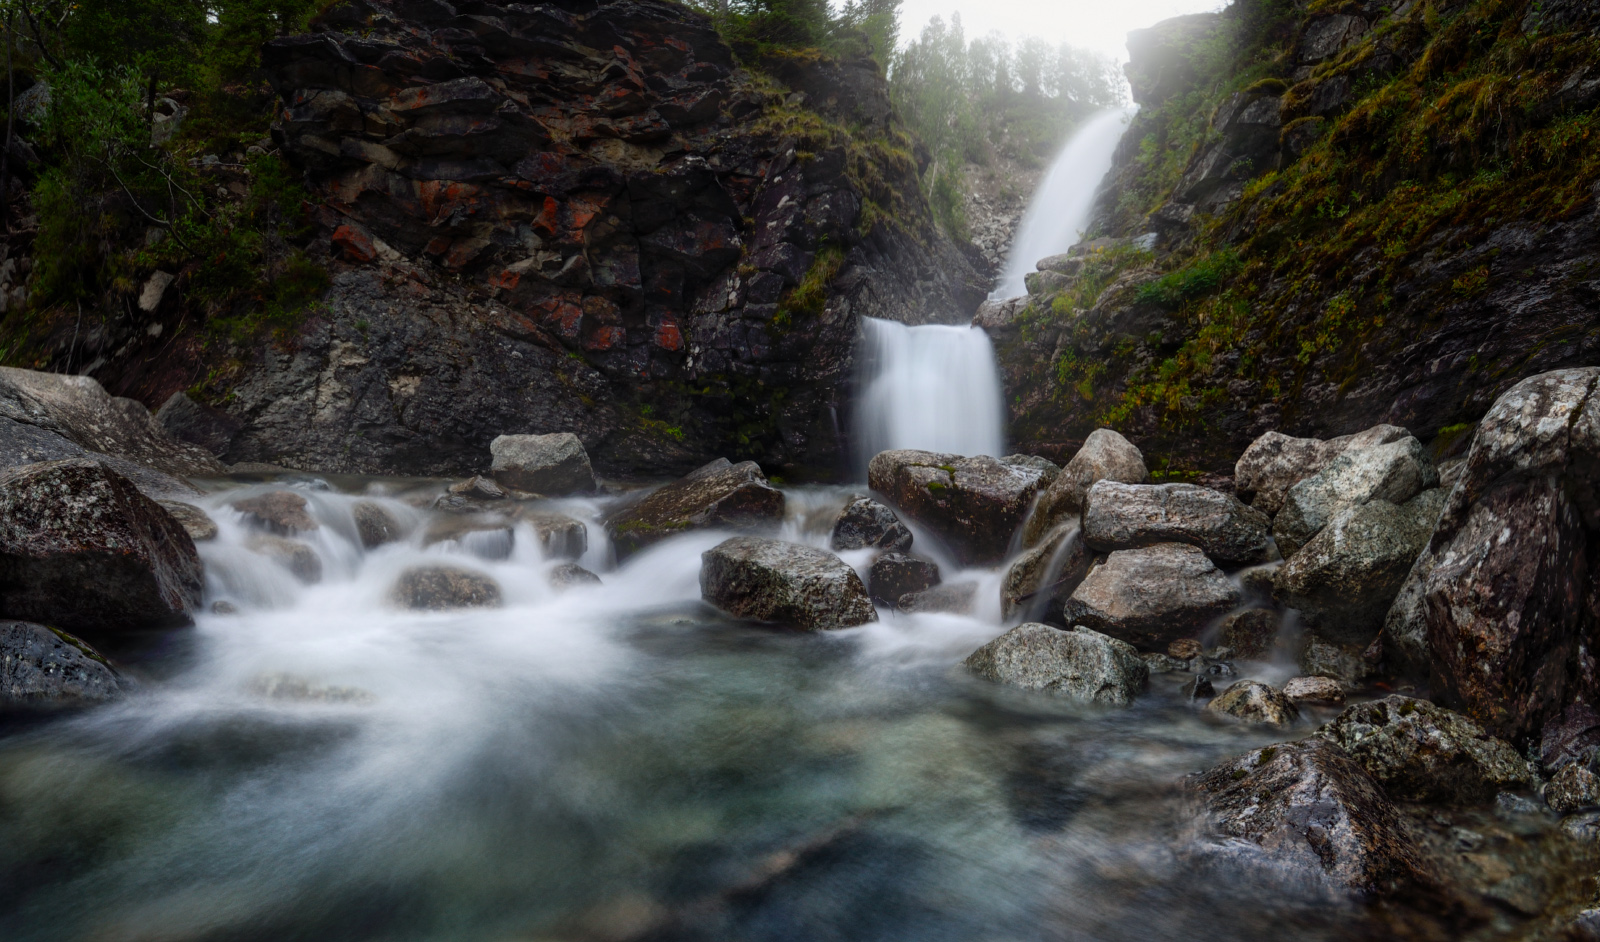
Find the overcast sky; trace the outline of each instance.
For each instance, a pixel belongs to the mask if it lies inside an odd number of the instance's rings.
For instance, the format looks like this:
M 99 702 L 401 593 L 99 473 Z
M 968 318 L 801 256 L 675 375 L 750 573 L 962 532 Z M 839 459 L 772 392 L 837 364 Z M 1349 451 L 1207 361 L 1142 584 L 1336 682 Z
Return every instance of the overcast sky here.
M 1176 15 L 1220 9 L 1227 0 L 903 0 L 901 11 L 901 41 L 916 37 L 931 17 L 938 15 L 948 21 L 952 12 L 959 12 L 969 40 L 997 29 L 1014 41 L 1031 34 L 1054 43 L 1064 41 L 1110 54 L 1120 62 L 1126 60 L 1125 39 L 1127 32 Z

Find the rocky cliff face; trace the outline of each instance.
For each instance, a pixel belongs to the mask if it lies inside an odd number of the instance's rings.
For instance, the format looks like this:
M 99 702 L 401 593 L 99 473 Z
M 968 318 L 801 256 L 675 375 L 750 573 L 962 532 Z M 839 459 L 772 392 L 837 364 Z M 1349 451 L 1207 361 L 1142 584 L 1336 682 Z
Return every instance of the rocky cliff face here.
M 1158 234 L 1153 254 L 1115 243 L 1041 296 L 985 313 L 1004 353 L 1016 437 L 1065 448 L 1101 423 L 1115 426 L 1178 469 L 1221 471 L 1244 444 L 1268 429 L 1328 437 L 1390 422 L 1447 445 L 1500 394 L 1526 376 L 1600 359 L 1600 304 L 1593 273 L 1600 264 L 1600 164 L 1583 144 L 1600 124 L 1600 74 L 1593 65 L 1600 41 L 1591 5 L 1523 2 L 1286 3 L 1240 0 L 1222 13 L 1180 18 L 1130 36 L 1130 80 L 1142 111 L 1123 142 L 1098 210 L 1097 233 L 1119 237 Z
M 292 341 L 244 370 L 225 408 L 242 424 L 225 457 L 350 472 L 440 473 L 466 471 L 488 462 L 488 441 L 503 433 L 577 432 L 603 472 L 661 473 L 725 455 L 755 459 L 788 475 L 827 475 L 838 467 L 858 318 L 872 315 L 914 323 L 964 318 L 985 289 L 965 254 L 936 230 L 922 201 L 908 139 L 896 127 L 883 85 L 870 64 L 787 55 L 744 70 L 704 18 L 678 5 L 650 0 L 569 0 L 536 6 L 487 0 L 351 0 L 332 7 L 308 35 L 273 41 L 265 54 L 283 103 L 277 138 L 322 201 L 315 214 L 323 235 L 310 254 L 326 254 L 335 277 L 323 308 Z

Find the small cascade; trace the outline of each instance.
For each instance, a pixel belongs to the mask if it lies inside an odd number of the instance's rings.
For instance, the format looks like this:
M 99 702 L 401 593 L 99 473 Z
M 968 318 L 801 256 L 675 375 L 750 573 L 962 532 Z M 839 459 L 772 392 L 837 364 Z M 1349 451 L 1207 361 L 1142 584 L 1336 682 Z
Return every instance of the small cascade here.
M 898 323 L 867 318 L 863 320 L 864 342 L 860 396 L 857 405 L 857 438 L 860 470 L 864 474 L 867 461 L 881 450 L 910 448 L 966 455 L 1003 455 L 1005 446 L 1003 394 L 993 348 L 987 334 L 981 328 L 931 325 L 911 327 Z
M 1039 259 L 1066 251 L 1080 240 L 1082 231 L 1087 227 L 1100 183 L 1111 167 L 1115 151 L 1134 109 L 1112 109 L 1092 117 L 1067 142 L 1032 199 L 1007 255 L 1005 270 L 991 297 L 996 298 L 1016 297 L 1026 293 L 1025 276 L 1033 270 Z

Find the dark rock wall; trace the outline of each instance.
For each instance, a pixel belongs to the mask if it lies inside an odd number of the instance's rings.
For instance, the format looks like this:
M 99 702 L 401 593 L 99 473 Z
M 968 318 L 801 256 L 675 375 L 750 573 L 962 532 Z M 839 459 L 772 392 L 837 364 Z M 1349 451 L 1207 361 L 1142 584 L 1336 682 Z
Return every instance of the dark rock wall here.
M 265 52 L 283 103 L 278 137 L 323 201 L 316 211 L 336 278 L 323 310 L 288 348 L 268 352 L 239 382 L 227 409 L 244 423 L 226 457 L 350 472 L 441 473 L 474 470 L 488 461 L 488 442 L 499 434 L 576 431 L 603 472 L 651 474 L 690 468 L 719 455 L 753 459 L 785 475 L 828 476 L 839 471 L 858 318 L 871 315 L 915 323 L 965 319 L 985 287 L 963 251 L 935 229 L 918 190 L 917 167 L 871 64 L 789 56 L 743 71 L 704 18 L 678 5 L 650 0 L 525 5 L 484 0 L 351 0 L 327 11 L 311 34 L 274 41 Z

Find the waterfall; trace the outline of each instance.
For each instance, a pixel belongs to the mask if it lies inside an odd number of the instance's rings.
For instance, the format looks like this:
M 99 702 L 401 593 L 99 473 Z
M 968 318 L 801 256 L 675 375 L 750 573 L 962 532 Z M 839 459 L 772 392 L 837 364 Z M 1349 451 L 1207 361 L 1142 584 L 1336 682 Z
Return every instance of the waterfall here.
M 1026 294 L 1024 279 L 1039 259 L 1066 251 L 1080 240 L 1081 232 L 1088 224 L 1099 184 L 1111 167 L 1115 151 L 1134 109 L 1113 109 L 1097 114 L 1085 123 L 1067 142 L 1034 195 L 1008 252 L 1005 270 L 991 297 L 1000 299 Z
M 1005 447 L 1003 397 L 994 352 L 988 336 L 981 328 L 931 325 L 913 327 L 865 317 L 861 391 L 857 405 L 857 440 L 862 471 L 872 456 L 886 449 L 912 448 L 966 455 L 1002 455 Z

